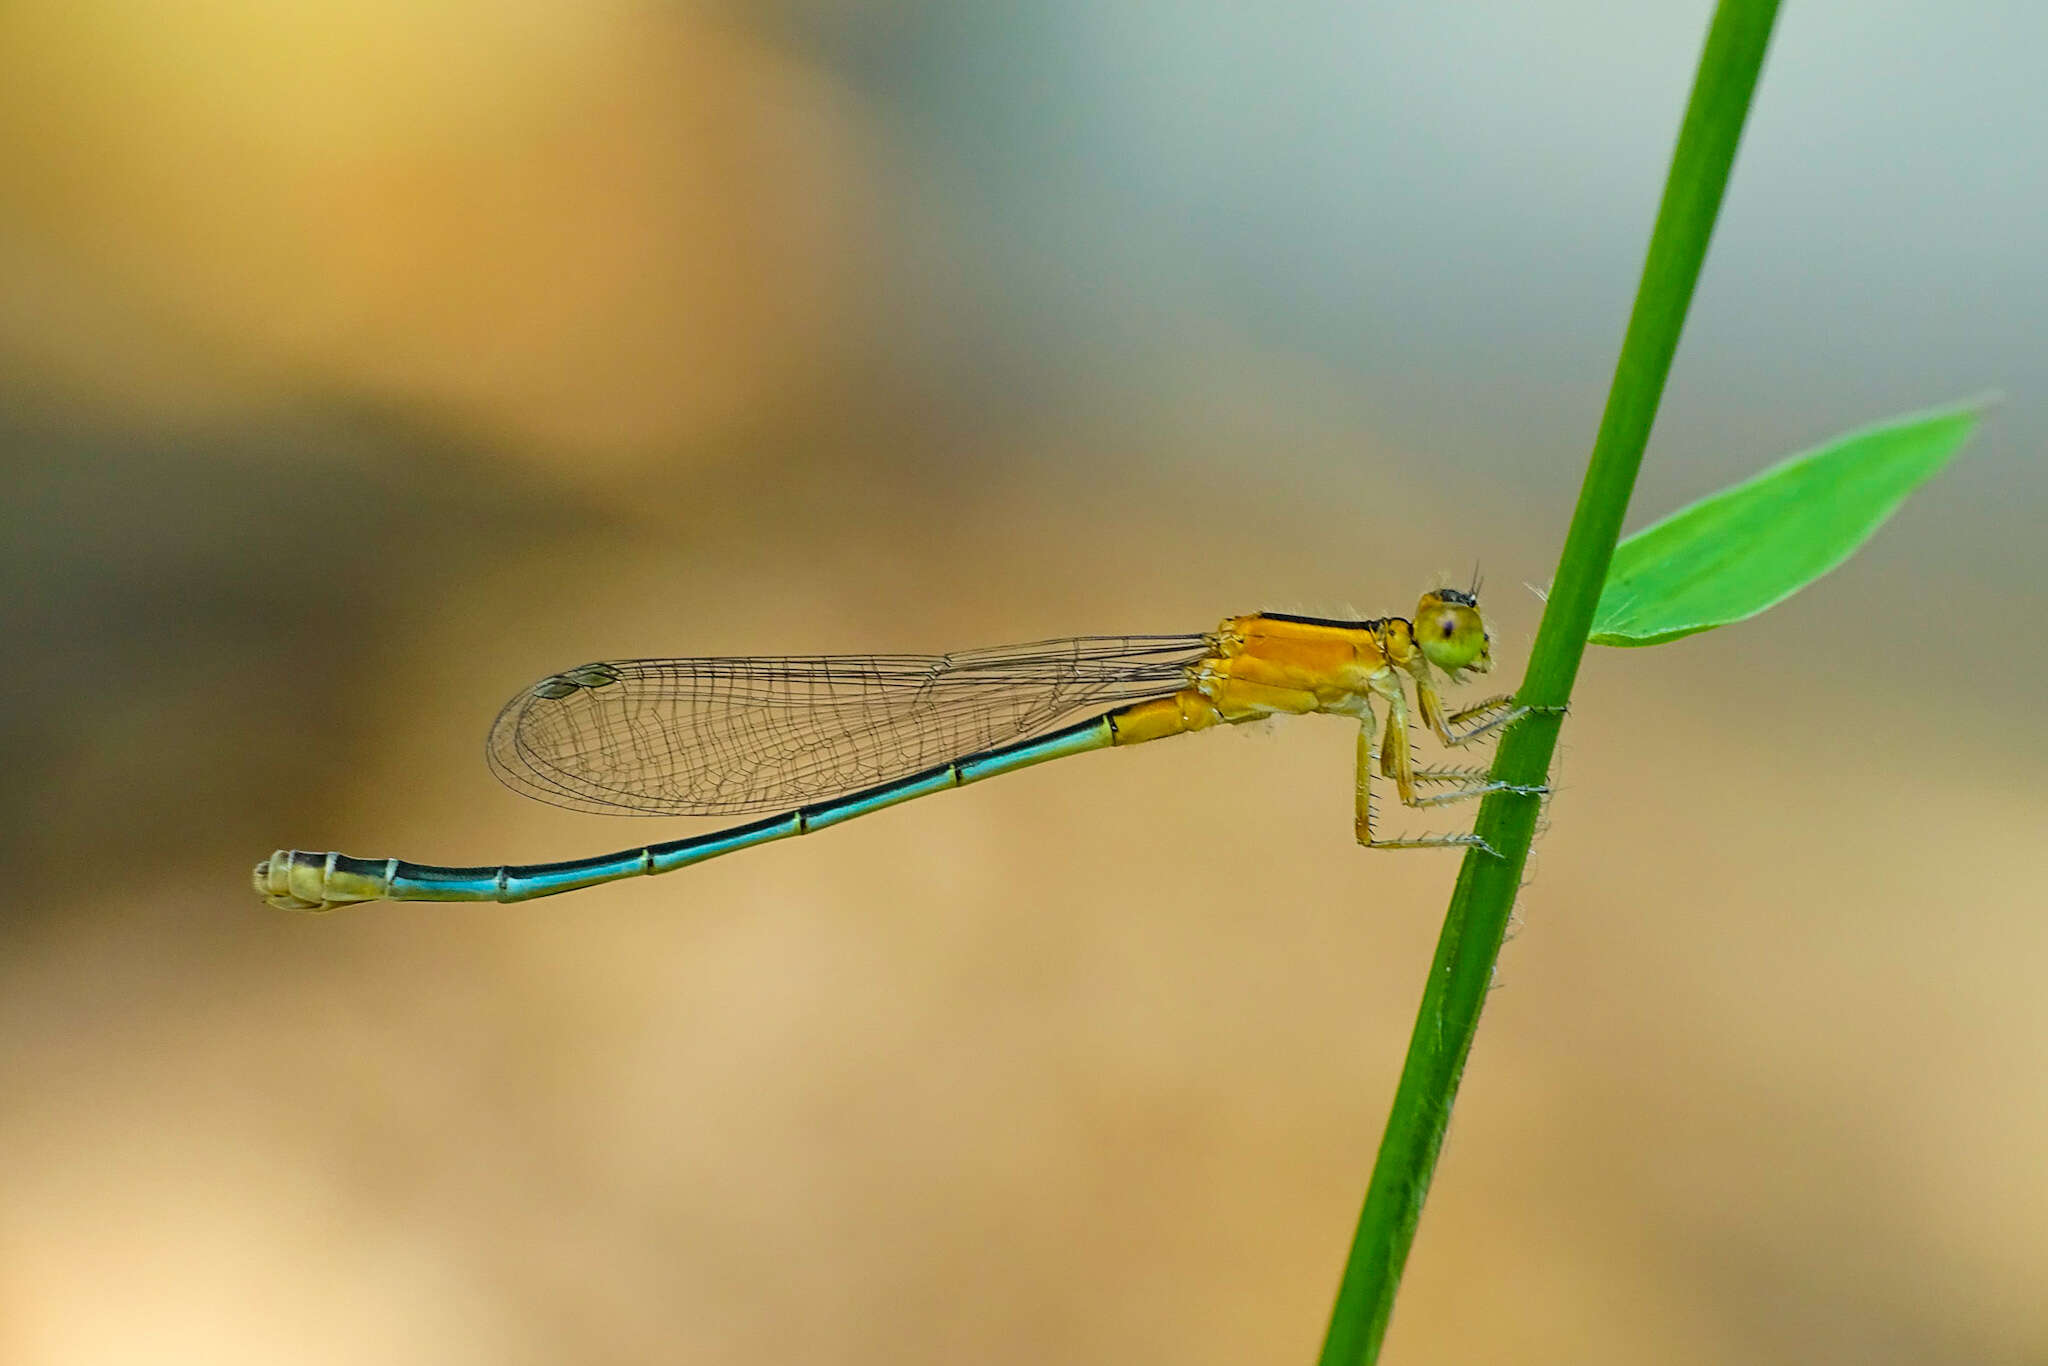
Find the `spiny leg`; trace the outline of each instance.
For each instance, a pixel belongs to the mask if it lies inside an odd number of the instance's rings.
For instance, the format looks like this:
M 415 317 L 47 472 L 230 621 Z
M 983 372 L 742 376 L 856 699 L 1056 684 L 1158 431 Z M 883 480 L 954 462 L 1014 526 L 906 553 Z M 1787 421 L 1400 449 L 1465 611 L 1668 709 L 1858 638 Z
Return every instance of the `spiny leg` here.
M 1420 774 L 1411 764 L 1391 763 L 1392 749 L 1376 750 L 1372 740 L 1372 718 L 1368 716 L 1361 721 L 1357 745 L 1355 806 L 1355 835 L 1361 846 L 1383 849 L 1488 846 L 1474 833 L 1458 833 L 1395 839 L 1381 839 L 1375 831 L 1375 813 L 1371 783 L 1375 761 L 1380 761 L 1385 775 L 1395 777 L 1405 805 L 1418 805 L 1413 785 Z M 1405 726 L 1396 722 L 1400 712 L 1390 710 L 1388 734 L 1390 748 L 1398 739 L 1400 754 L 1407 754 Z
M 1386 735 L 1377 755 L 1382 775 L 1395 778 L 1400 801 L 1407 807 L 1421 809 L 1481 797 L 1495 791 L 1509 791 L 1530 795 L 1548 795 L 1548 789 L 1492 781 L 1488 772 L 1477 768 L 1451 767 L 1419 767 L 1414 764 L 1404 701 L 1398 694 L 1390 698 Z M 1417 783 L 1458 783 L 1461 790 L 1424 796 L 1415 791 Z M 1472 710 L 1491 710 L 1510 703 L 1512 698 L 1501 697 Z
M 1419 783 L 1459 784 L 1458 790 L 1415 797 L 1404 804 L 1417 809 L 1430 808 L 1479 798 L 1494 792 L 1508 792 L 1546 798 L 1550 793 L 1548 786 L 1527 786 L 1492 780 L 1484 769 L 1451 767 L 1419 767 L 1412 770 L 1414 780 Z
M 1514 697 L 1505 694 L 1492 697 L 1448 716 L 1426 665 L 1411 670 L 1422 723 L 1447 747 L 1462 746 L 1511 723 L 1527 713 L 1514 711 Z M 1458 723 L 1482 716 L 1492 717 L 1463 733 L 1456 730 Z
M 1461 747 L 1493 734 L 1533 714 L 1562 714 L 1569 709 L 1562 707 L 1534 707 L 1517 704 L 1513 695 L 1504 694 L 1489 698 L 1446 717 L 1444 726 L 1437 730 L 1438 738 L 1449 747 Z M 1459 725 L 1476 717 L 1488 717 L 1461 733 L 1455 729 Z
M 1426 809 L 1479 798 L 1500 791 L 1545 797 L 1549 795 L 1548 786 L 1528 786 L 1495 781 L 1486 770 L 1476 767 L 1416 766 L 1411 763 L 1405 767 L 1408 782 L 1400 790 L 1402 804 L 1414 809 Z M 1387 745 L 1379 751 L 1382 774 L 1398 777 L 1402 766 L 1386 759 L 1390 746 L 1406 743 L 1406 735 L 1390 723 Z M 1456 785 L 1456 790 L 1425 795 L 1415 792 L 1415 786 L 1423 784 Z
M 1409 840 L 1379 840 L 1374 829 L 1375 818 L 1370 789 L 1371 771 L 1376 762 L 1381 774 L 1395 780 L 1400 801 L 1410 809 L 1425 809 L 1479 798 L 1497 791 L 1545 797 L 1550 789 L 1493 781 L 1485 771 L 1473 768 L 1415 766 L 1408 728 L 1405 696 L 1397 689 L 1382 695 L 1389 708 L 1384 742 L 1375 750 L 1371 743 L 1371 718 L 1362 721 L 1359 741 L 1358 778 L 1358 839 L 1369 847 L 1424 847 L 1489 846 L 1475 833 L 1427 836 Z M 1481 702 L 1447 719 L 1456 721 L 1490 713 L 1503 713 L 1462 738 L 1468 740 L 1528 715 L 1532 709 L 1514 706 L 1512 697 L 1504 695 Z M 1449 730 L 1434 691 L 1418 686 L 1418 700 L 1432 729 L 1442 736 Z M 1422 795 L 1416 791 L 1417 784 L 1457 784 L 1455 791 Z
M 1499 694 L 1449 714 L 1447 720 L 1453 726 L 1477 717 L 1513 706 L 1514 694 Z

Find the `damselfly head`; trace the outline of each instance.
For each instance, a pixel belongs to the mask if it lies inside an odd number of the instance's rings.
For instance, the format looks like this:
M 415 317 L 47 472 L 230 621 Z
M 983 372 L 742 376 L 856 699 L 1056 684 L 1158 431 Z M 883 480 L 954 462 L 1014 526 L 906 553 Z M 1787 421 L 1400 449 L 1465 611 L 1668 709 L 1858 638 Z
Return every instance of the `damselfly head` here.
M 1450 588 L 1435 588 L 1421 595 L 1413 625 L 1417 644 L 1429 662 L 1449 674 L 1454 681 L 1466 670 L 1479 673 L 1489 672 L 1492 666 L 1490 651 L 1491 639 L 1473 593 Z

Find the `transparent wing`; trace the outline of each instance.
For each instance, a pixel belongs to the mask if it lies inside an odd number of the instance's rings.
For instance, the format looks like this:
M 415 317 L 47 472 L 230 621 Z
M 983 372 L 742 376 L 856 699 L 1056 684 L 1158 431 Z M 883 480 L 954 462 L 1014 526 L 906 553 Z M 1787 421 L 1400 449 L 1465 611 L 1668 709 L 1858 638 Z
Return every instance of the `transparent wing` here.
M 545 678 L 506 704 L 494 724 L 487 751 L 493 771 L 510 787 L 556 806 L 610 814 L 725 814 L 781 809 L 851 792 L 1050 730 L 1081 707 L 1107 707 L 1176 690 L 1209 647 L 1201 635 L 1068 638 L 947 655 L 696 658 L 599 662 Z

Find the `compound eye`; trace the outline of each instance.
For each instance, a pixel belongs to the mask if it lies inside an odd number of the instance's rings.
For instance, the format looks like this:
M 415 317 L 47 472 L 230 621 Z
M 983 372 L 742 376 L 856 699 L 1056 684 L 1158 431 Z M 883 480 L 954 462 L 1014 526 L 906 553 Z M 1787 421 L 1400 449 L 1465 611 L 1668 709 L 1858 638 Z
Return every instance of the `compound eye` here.
M 1486 636 L 1484 626 L 1475 609 L 1458 604 L 1425 601 L 1425 610 L 1418 614 L 1418 643 L 1425 656 L 1438 667 L 1454 672 L 1476 666 L 1486 652 Z

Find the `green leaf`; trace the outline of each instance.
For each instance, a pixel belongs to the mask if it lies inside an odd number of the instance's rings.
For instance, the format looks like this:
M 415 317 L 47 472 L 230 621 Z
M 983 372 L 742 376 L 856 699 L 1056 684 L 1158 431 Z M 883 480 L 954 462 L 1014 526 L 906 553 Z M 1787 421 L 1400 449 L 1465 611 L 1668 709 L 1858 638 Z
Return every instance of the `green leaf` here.
M 1980 398 L 1897 418 L 1838 437 L 1818 449 L 1793 456 L 1744 482 L 1701 500 L 1619 543 L 1605 581 L 1589 640 L 1597 645 L 1634 647 L 1660 644 L 1757 615 L 1844 563 L 1896 510 L 1913 490 L 1940 470 L 1971 436 L 1992 398 Z

